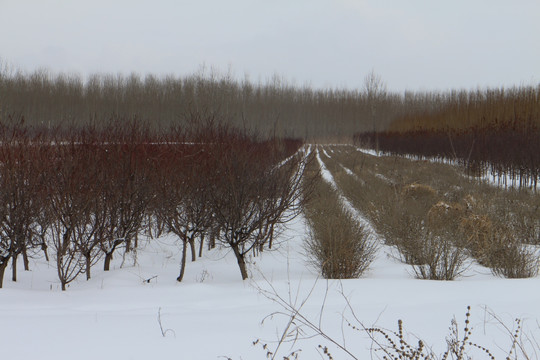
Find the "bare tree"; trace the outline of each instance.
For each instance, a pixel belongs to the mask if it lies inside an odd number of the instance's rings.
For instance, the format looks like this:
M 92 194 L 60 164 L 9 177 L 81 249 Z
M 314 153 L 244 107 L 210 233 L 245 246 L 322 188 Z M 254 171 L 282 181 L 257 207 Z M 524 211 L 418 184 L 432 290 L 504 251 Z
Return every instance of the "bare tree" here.
M 57 271 L 63 291 L 67 290 L 65 286 L 75 279 L 85 268 L 85 256 L 80 250 L 79 244 L 85 241 L 87 228 L 91 225 L 92 197 L 91 185 L 93 181 L 88 171 L 92 169 L 91 162 L 94 158 L 92 154 L 79 143 L 78 139 L 73 138 L 69 143 L 56 146 L 57 152 L 50 162 L 48 175 L 49 181 L 48 193 L 50 212 L 53 218 L 50 228 L 50 244 L 55 251 Z
M 112 128 L 104 130 L 110 134 L 108 138 L 103 135 L 107 139 L 106 154 L 102 160 L 107 171 L 107 180 L 104 185 L 103 194 L 106 204 L 106 221 L 101 248 L 105 255 L 104 270 L 108 272 L 115 250 L 122 246 L 126 247 L 124 252 L 129 252 L 136 244 L 137 238 L 145 219 L 152 196 L 152 182 L 148 180 L 150 175 L 151 153 L 152 146 L 149 140 L 150 131 L 140 123 L 133 121 L 126 124 L 118 122 Z
M 386 84 L 382 80 L 381 76 L 375 73 L 373 68 L 365 77 L 363 86 L 369 107 L 370 111 L 369 115 L 371 120 L 372 130 L 375 134 L 375 148 L 378 154 L 379 150 L 379 144 L 377 132 L 381 129 L 377 125 L 377 112 L 378 108 L 387 94 Z
M 289 221 L 298 214 L 302 199 L 299 179 L 305 168 L 302 157 L 296 157 L 282 166 L 277 166 L 276 155 L 276 150 L 268 147 L 261 146 L 244 137 L 232 138 L 226 149 L 220 148 L 214 155 L 219 154 L 220 163 L 219 172 L 220 176 L 217 180 L 217 187 L 211 191 L 215 225 L 219 230 L 220 236 L 218 240 L 233 251 L 236 257 L 243 281 L 248 278 L 246 263 L 246 256 L 250 251 L 259 249 L 272 238 L 276 225 Z
M 195 243 L 198 238 L 201 242 L 201 252 L 204 235 L 211 225 L 213 213 L 211 206 L 209 191 L 211 187 L 214 170 L 204 149 L 204 144 L 175 145 L 172 156 L 168 156 L 167 164 L 160 166 L 163 175 L 159 182 L 159 203 L 156 208 L 156 214 L 158 218 L 165 226 L 165 230 L 176 235 L 181 242 L 182 252 L 179 275 L 177 281 L 182 281 L 184 276 L 186 263 L 188 244 L 191 250 L 191 260 L 196 261 L 196 254 Z
M 2 126 L 0 130 L 0 212 L 0 288 L 2 284 L 3 275 L 8 261 L 12 259 L 12 280 L 17 281 L 17 259 L 19 255 L 23 255 L 25 270 L 29 270 L 28 250 L 35 245 L 33 241 L 34 237 L 34 224 L 41 210 L 43 197 L 42 186 L 44 178 L 37 165 L 43 158 L 43 151 L 45 147 L 41 145 L 40 133 L 29 134 L 28 129 L 21 123 L 13 125 Z

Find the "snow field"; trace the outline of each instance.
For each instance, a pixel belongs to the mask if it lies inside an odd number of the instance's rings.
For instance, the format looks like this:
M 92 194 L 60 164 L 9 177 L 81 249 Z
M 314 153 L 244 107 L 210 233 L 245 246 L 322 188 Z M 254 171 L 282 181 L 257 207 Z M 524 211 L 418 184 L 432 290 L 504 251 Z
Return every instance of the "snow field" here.
M 302 243 L 306 233 L 304 220 L 300 215 L 279 235 L 279 244 L 275 251 L 265 251 L 258 257 L 250 259 L 251 280 L 242 281 L 234 255 L 224 249 L 206 251 L 203 257 L 192 263 L 188 261 L 185 279 L 181 284 L 175 281 L 179 269 L 180 251 L 172 236 L 143 241 L 145 245 L 138 251 L 136 266 L 130 256 L 121 268 L 121 257 L 114 258 L 110 273 L 103 272 L 97 264 L 90 282 L 80 276 L 64 293 L 60 289 L 55 268 L 39 258 L 32 260 L 31 272 L 20 271 L 18 283 L 11 282 L 7 270 L 4 289 L 0 289 L 0 343 L 3 359 L 187 359 L 265 359 L 266 352 L 251 342 L 259 339 L 273 349 L 287 323 L 288 317 L 276 315 L 261 322 L 269 315 L 281 310 L 280 306 L 263 295 L 260 291 L 274 288 L 277 294 L 298 305 L 306 301 L 301 310 L 305 316 L 321 326 L 324 331 L 363 359 L 371 358 L 371 342 L 365 333 L 359 333 L 349 328 L 344 320 L 353 321 L 345 296 L 358 318 L 365 325 L 397 330 L 397 320 L 402 319 L 412 344 L 420 337 L 439 354 L 445 350 L 445 338 L 449 333 L 450 320 L 455 316 L 461 328 L 467 304 L 472 306 L 472 340 L 487 347 L 498 356 L 504 355 L 510 343 L 509 335 L 489 313 L 495 313 L 511 329 L 515 318 L 524 318 L 524 334 L 540 339 L 538 320 L 540 316 L 540 279 L 507 280 L 493 277 L 487 269 L 474 265 L 469 268 L 466 276 L 451 282 L 415 280 L 405 265 L 401 264 L 382 248 L 364 278 L 341 281 L 318 279 L 315 270 L 307 266 Z M 302 349 L 300 359 L 318 359 L 317 344 L 331 345 L 319 337 L 300 340 L 291 348 L 289 343 L 282 346 L 284 356 L 289 349 Z M 347 359 L 344 354 L 329 346 L 335 359 Z M 329 182 L 331 174 L 323 169 L 322 174 Z

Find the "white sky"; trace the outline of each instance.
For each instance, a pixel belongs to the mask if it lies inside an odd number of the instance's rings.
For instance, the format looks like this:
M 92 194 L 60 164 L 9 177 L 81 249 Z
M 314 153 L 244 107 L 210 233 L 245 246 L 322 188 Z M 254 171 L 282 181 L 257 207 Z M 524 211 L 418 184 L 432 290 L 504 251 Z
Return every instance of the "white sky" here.
M 540 0 L 532 0 L 286 0 L 0 0 L 0 59 L 27 72 L 42 67 L 58 72 L 75 72 L 84 75 L 95 72 L 188 75 L 200 70 L 203 64 L 222 73 L 230 70 L 235 77 L 242 78 L 247 74 L 252 81 L 266 81 L 276 74 L 299 86 L 358 88 L 362 86 L 364 76 L 372 69 L 381 76 L 391 90 L 424 90 L 529 84 L 540 83 Z

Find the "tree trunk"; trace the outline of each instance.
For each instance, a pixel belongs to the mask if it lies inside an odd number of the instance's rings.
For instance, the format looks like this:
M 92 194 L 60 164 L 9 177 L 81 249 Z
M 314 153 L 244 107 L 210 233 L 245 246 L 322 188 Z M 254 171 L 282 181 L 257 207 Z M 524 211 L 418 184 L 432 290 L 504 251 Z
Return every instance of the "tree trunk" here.
M 24 269 L 26 271 L 30 271 L 29 266 L 29 258 L 27 253 L 27 249 L 25 246 L 22 252 L 23 257 Z
M 215 231 L 211 231 L 210 236 L 210 238 L 208 244 L 208 250 L 215 248 L 216 244 L 216 235 Z
M 113 257 L 113 253 L 111 252 L 107 252 L 105 256 L 104 265 L 104 271 L 109 271 L 110 269 L 110 263 Z
M 17 262 L 18 254 L 14 254 L 12 258 L 12 281 L 15 282 L 17 281 Z
M 58 279 L 59 279 L 61 283 L 61 287 L 62 291 L 66 291 L 66 283 L 67 285 L 66 277 L 64 272 L 63 263 L 63 254 L 57 254 L 56 265 L 57 263 L 57 269 Z
M 90 280 L 91 276 L 91 258 L 90 254 L 85 254 L 86 266 L 85 270 L 86 276 L 87 281 Z
M 274 234 L 274 224 L 272 224 L 270 225 L 269 234 L 269 244 L 268 248 L 271 249 L 272 249 Z
M 202 257 L 204 241 L 204 236 L 205 238 L 204 234 L 201 234 L 199 249 L 199 253 L 198 256 L 201 257 Z
M 3 286 L 3 282 L 5 270 L 7 266 L 9 259 L 10 258 L 2 258 L 0 264 L 0 288 L 4 287 Z
M 196 257 L 196 252 L 195 241 L 193 237 L 189 240 L 189 241 L 191 253 L 191 260 L 192 262 L 196 261 L 197 255 Z
M 233 246 L 232 248 L 237 260 L 240 270 L 242 278 L 242 280 L 246 280 L 248 277 L 248 275 L 245 261 L 244 254 L 241 253 L 237 246 Z
M 138 232 L 135 233 L 134 241 L 133 250 L 136 250 L 138 247 Z
M 180 282 L 182 281 L 184 276 L 186 263 L 187 251 L 187 244 L 184 240 L 183 242 L 182 255 L 180 267 L 180 273 L 178 277 L 177 276 L 177 281 Z
M 108 252 L 105 252 L 106 256 L 105 257 L 104 267 L 104 271 L 109 271 L 110 267 L 110 263 L 113 258 L 113 254 L 118 246 L 124 242 L 127 241 L 122 238 L 121 238 L 114 240 L 112 247 L 110 248 Z M 130 245 L 126 244 L 126 248 Z
M 44 241 L 44 243 L 41 246 L 42 250 L 44 253 L 46 261 L 49 262 L 50 259 L 49 258 L 47 250 L 47 246 Z

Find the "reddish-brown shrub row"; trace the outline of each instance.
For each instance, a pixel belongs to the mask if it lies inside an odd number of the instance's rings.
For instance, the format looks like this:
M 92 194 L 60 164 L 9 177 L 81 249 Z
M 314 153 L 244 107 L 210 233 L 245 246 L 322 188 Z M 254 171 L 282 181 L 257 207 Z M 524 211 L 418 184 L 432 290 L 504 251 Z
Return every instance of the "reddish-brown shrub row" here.
M 138 236 L 145 230 L 159 229 L 158 233 L 169 232 L 177 235 L 184 245 L 192 247 L 192 260 L 195 260 L 195 241 L 199 239 L 201 255 L 205 236 L 232 248 L 240 261 L 247 252 L 271 240 L 274 226 L 282 221 L 284 212 L 293 208 L 302 158 L 298 157 L 284 165 L 277 166 L 300 149 L 301 142 L 293 139 L 278 139 L 259 141 L 251 134 L 230 127 L 209 123 L 187 129 L 173 128 L 164 135 L 152 131 L 139 121 L 113 121 L 106 127 L 87 127 L 54 131 L 27 127 L 21 122 L 9 125 L 0 124 L 0 288 L 8 261 L 13 262 L 13 280 L 16 280 L 16 259 L 22 253 L 28 267 L 27 257 L 42 250 L 48 259 L 48 250 L 52 248 L 62 289 L 84 271 L 89 280 L 91 267 L 104 258 L 104 270 L 108 270 L 113 257 L 121 248 L 125 254 L 137 248 Z M 243 263 L 242 276 L 248 277 Z

